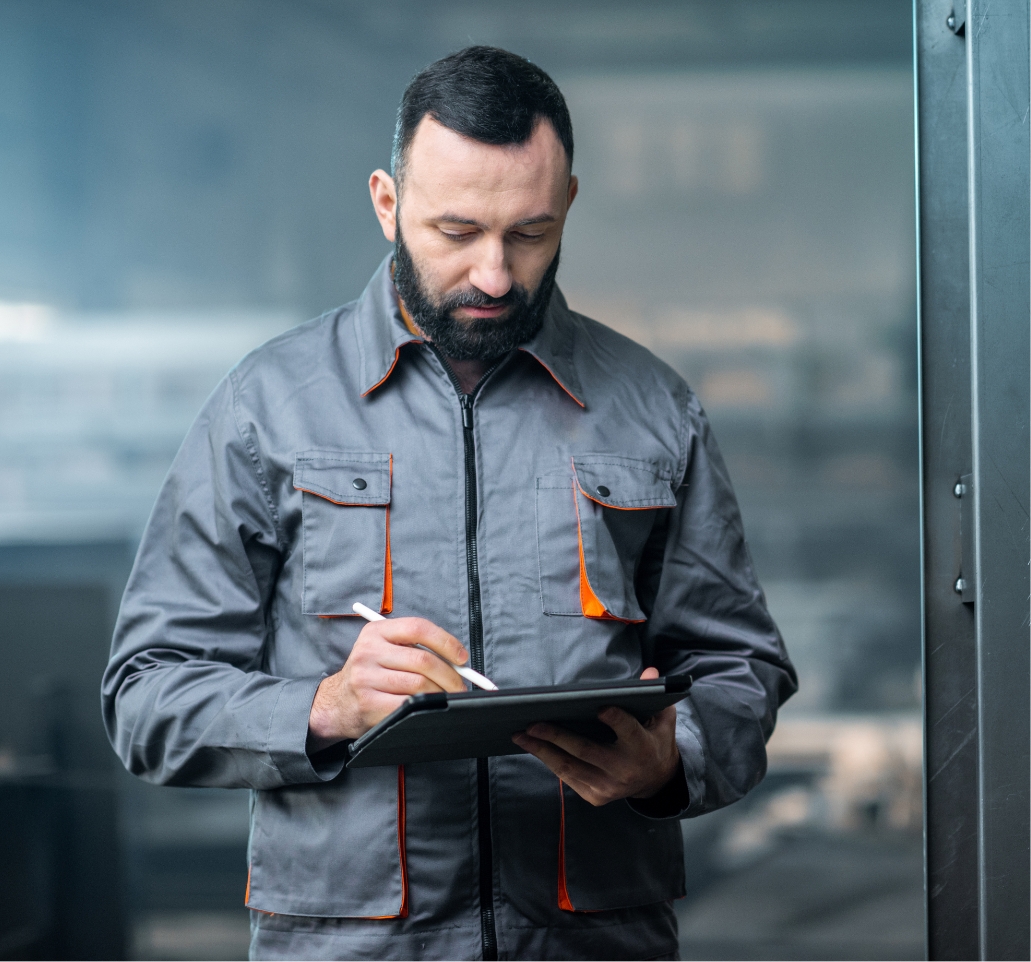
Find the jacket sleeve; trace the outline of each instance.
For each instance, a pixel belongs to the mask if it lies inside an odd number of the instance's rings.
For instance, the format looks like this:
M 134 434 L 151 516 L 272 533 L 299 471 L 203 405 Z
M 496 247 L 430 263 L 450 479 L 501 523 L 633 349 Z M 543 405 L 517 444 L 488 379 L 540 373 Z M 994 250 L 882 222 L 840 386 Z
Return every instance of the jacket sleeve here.
M 320 678 L 280 679 L 262 671 L 264 645 L 272 630 L 267 613 L 281 560 L 276 513 L 253 439 L 240 428 L 235 411 L 235 376 L 232 372 L 214 392 L 187 436 L 167 476 L 142 539 L 117 620 L 110 659 L 102 684 L 102 708 L 109 739 L 129 772 L 158 784 L 265 789 L 333 777 L 338 771 L 315 771 L 305 752 L 308 716 Z
M 650 662 L 664 674 L 686 672 L 695 679 L 689 697 L 678 705 L 677 737 L 691 804 L 679 815 L 693 816 L 725 806 L 741 798 L 765 776 L 766 743 L 773 730 L 779 706 L 797 690 L 797 678 L 752 568 L 736 499 L 724 464 L 706 418 L 693 394 L 686 392 L 684 428 L 685 469 L 676 504 L 657 525 L 653 538 L 657 551 L 638 578 L 648 619 L 645 639 Z

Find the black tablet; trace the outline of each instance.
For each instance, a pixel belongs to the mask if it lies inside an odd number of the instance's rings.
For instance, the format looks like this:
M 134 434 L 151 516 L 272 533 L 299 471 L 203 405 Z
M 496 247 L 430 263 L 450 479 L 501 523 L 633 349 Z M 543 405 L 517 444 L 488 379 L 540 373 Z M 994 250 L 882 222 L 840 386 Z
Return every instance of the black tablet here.
M 506 689 L 498 691 L 472 691 L 415 695 L 349 746 L 348 768 L 516 754 L 524 751 L 511 740 L 512 735 L 537 722 L 551 722 L 601 742 L 614 742 L 615 733 L 596 718 L 599 711 L 608 706 L 620 707 L 643 721 L 685 697 L 692 682 L 689 675 L 673 675 L 660 679 Z

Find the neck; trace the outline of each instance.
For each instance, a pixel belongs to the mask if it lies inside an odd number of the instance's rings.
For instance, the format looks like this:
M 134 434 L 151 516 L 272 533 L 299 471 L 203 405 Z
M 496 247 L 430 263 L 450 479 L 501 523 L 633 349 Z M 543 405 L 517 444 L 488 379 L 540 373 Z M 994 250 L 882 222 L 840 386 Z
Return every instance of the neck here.
M 454 374 L 464 394 L 472 394 L 480 381 L 491 366 L 491 362 L 476 359 L 470 360 L 458 360 L 447 357 L 446 362 Z
M 464 394 L 472 394 L 479 382 L 490 367 L 490 362 L 479 360 L 457 360 L 446 356 L 446 362 L 457 379 Z M 425 337 L 423 333 L 418 329 L 400 297 L 398 297 L 398 303 L 402 319 L 409 331 L 413 334 Z

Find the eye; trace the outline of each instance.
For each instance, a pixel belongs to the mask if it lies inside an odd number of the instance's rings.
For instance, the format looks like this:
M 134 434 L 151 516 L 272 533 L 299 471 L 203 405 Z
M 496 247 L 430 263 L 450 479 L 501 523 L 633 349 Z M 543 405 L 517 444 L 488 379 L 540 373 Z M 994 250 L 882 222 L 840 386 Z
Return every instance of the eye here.
M 473 231 L 459 231 L 449 230 L 441 228 L 441 233 L 450 240 L 460 242 L 468 239 L 474 236 L 475 232 Z
M 545 236 L 543 232 L 539 233 L 515 232 L 514 235 L 518 240 L 529 242 L 533 242 L 541 240 Z

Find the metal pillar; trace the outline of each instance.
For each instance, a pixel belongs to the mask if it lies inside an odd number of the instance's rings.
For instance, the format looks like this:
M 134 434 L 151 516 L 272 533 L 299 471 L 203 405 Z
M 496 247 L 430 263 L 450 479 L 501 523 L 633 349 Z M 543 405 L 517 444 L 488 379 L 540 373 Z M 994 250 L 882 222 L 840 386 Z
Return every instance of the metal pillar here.
M 926 849 L 928 944 L 930 958 L 1026 959 L 1031 957 L 1029 822 L 1031 692 L 1029 620 L 1029 540 L 1031 332 L 1031 143 L 1029 139 L 1029 0 L 915 0 L 923 529 Z

